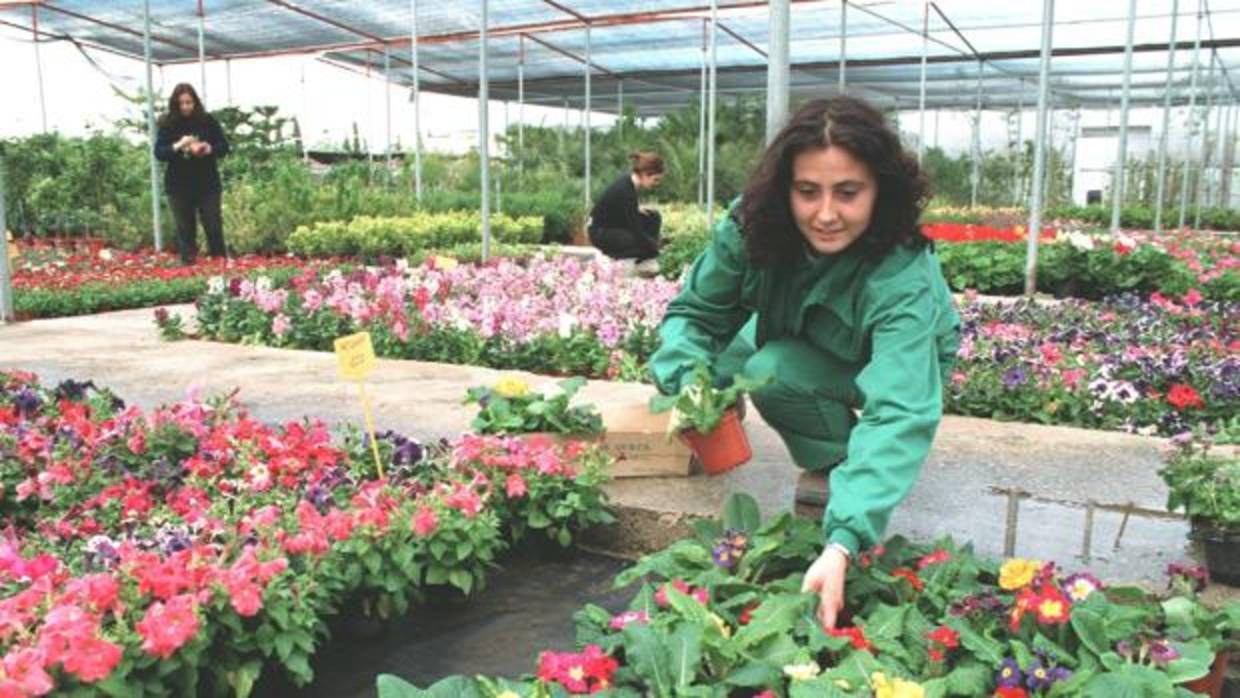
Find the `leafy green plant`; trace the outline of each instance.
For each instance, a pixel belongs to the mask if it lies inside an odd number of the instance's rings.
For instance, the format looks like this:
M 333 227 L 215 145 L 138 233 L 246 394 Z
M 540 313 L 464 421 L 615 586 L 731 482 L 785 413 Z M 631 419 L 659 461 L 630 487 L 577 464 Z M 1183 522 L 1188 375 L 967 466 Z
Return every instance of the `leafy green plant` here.
M 1159 472 L 1169 488 L 1167 508 L 1174 511 L 1182 508 L 1190 518 L 1203 519 L 1221 528 L 1240 530 L 1240 459 L 1233 446 L 1213 451 L 1211 440 L 1199 430 L 1196 434 L 1178 436 L 1172 441 L 1176 446 Z
M 558 389 L 550 394 L 532 391 L 524 381 L 511 377 L 502 378 L 495 386 L 478 386 L 468 389 L 465 404 L 479 404 L 479 412 L 471 424 L 475 431 L 484 434 L 558 433 L 563 434 L 595 434 L 604 431 L 601 416 L 592 404 L 570 406 L 571 398 L 587 383 L 585 378 L 578 376 L 557 382 Z
M 694 430 L 707 435 L 716 428 L 726 412 L 734 408 L 744 393 L 751 392 L 769 384 L 772 378 L 758 378 L 742 375 L 735 376 L 730 385 L 723 388 L 716 388 L 710 371 L 704 362 L 698 362 L 692 372 L 692 380 L 683 384 L 676 395 L 658 395 L 651 398 L 649 405 L 651 412 L 657 414 L 673 409 L 673 416 L 669 426 L 669 436 L 682 430 Z

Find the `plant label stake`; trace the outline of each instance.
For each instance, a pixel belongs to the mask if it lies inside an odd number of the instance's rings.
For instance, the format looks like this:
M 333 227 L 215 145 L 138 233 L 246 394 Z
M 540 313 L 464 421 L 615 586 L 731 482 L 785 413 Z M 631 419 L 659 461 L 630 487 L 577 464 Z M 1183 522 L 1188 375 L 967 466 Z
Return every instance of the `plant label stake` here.
M 385 475 L 379 456 L 372 413 L 365 387 L 365 380 L 373 370 L 376 364 L 376 360 L 369 332 L 361 332 L 334 339 L 334 347 L 338 362 L 339 372 L 342 378 L 357 382 L 368 435 L 379 477 L 384 479 Z

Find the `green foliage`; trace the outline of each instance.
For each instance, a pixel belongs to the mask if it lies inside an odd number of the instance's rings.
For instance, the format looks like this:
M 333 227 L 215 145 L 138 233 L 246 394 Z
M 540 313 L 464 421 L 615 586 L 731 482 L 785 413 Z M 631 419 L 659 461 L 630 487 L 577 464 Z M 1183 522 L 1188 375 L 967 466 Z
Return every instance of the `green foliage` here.
M 577 376 L 557 382 L 558 389 L 549 395 L 531 391 L 525 383 L 515 378 L 504 378 L 495 386 L 478 386 L 468 389 L 465 404 L 479 404 L 479 412 L 471 424 L 475 432 L 486 434 L 556 433 L 561 434 L 597 434 L 603 431 L 602 418 L 593 404 L 568 406 L 573 397 L 585 384 L 587 379 Z
M 693 369 L 691 380 L 683 382 L 677 395 L 656 395 L 649 400 L 651 413 L 660 413 L 674 409 L 672 423 L 669 429 L 673 431 L 693 430 L 705 435 L 712 432 L 722 419 L 724 414 L 733 408 L 744 393 L 751 392 L 770 383 L 772 379 L 768 377 L 734 376 L 731 384 L 723 388 L 716 388 L 710 370 L 704 362 L 698 362 Z
M 440 248 L 472 242 L 481 239 L 481 215 L 476 210 L 440 213 L 418 213 L 405 217 L 382 217 L 360 216 L 347 222 L 323 222 L 299 227 L 287 240 L 289 251 L 307 257 L 339 256 L 372 259 L 382 256 L 402 257 L 431 248 Z M 542 221 L 533 217 L 514 218 L 499 213 L 490 218 L 493 239 L 507 243 L 538 243 L 542 233 Z
M 1164 466 L 1159 472 L 1168 487 L 1167 509 L 1174 511 L 1182 508 L 1189 517 L 1207 520 L 1210 524 L 1225 529 L 1240 530 L 1240 457 L 1233 448 L 1212 449 L 1211 440 L 1199 431 L 1195 436 L 1177 437 L 1175 450 L 1170 453 Z M 1231 428 L 1240 433 L 1240 420 L 1233 420 Z

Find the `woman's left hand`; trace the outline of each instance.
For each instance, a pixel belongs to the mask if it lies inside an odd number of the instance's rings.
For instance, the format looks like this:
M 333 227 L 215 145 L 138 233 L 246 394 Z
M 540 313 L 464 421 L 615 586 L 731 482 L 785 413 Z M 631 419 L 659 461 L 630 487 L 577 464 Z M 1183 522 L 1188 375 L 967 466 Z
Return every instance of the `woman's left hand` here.
M 199 142 L 194 144 L 193 149 L 194 154 L 201 157 L 202 156 L 210 155 L 212 151 L 210 144 L 206 142 Z
M 802 592 L 816 592 L 819 596 L 818 617 L 825 630 L 835 629 L 839 612 L 843 607 L 846 570 L 849 560 L 836 546 L 827 546 L 806 572 L 802 587 Z

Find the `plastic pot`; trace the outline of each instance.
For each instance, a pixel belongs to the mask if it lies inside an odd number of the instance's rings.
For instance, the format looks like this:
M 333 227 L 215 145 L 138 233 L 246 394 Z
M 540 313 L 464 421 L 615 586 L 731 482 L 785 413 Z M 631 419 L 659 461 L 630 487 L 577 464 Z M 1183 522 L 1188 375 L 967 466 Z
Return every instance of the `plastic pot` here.
M 1198 529 L 1194 537 L 1201 542 L 1205 552 L 1206 564 L 1211 580 L 1240 588 L 1240 528 L 1222 528 L 1215 526 L 1205 526 Z
M 735 408 L 727 411 L 715 429 L 705 435 L 695 430 L 687 430 L 680 433 L 680 438 L 692 449 L 708 475 L 718 475 L 728 472 L 752 459 L 752 451 L 746 433 Z

